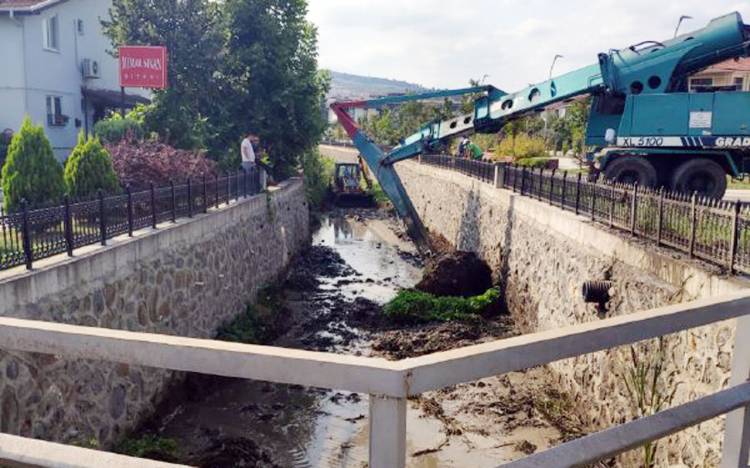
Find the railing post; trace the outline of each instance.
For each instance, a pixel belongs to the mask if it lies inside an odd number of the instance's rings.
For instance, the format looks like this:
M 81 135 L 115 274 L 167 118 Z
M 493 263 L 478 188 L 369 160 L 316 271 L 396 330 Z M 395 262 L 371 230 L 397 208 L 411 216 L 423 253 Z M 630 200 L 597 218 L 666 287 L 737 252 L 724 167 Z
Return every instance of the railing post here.
M 152 182 L 150 185 L 150 200 L 151 206 L 152 224 L 152 228 L 155 229 L 157 228 L 157 211 L 156 204 L 155 187 Z
M 657 225 L 657 229 L 656 238 L 657 246 L 661 246 L 662 234 L 663 219 L 664 207 L 664 188 L 660 187 L 659 191 L 658 206 Z
M 73 256 L 74 242 L 73 238 L 72 217 L 70 205 L 70 199 L 67 194 L 64 198 L 64 234 L 65 238 L 67 255 L 71 258 Z
M 636 217 L 638 189 L 638 183 L 636 182 L 633 187 L 633 192 L 631 200 L 630 221 L 630 231 L 631 235 L 635 235 L 636 225 Z
M 735 274 L 734 265 L 734 261 L 738 247 L 739 225 L 741 202 L 737 199 L 733 205 L 732 219 L 731 217 L 732 227 L 730 249 L 728 257 L 728 267 L 730 274 Z
M 202 191 L 203 209 L 203 213 L 207 213 L 208 208 L 207 191 L 207 185 L 205 172 L 202 176 Z
M 501 185 L 500 178 L 500 167 L 497 163 L 494 167 L 494 184 L 495 188 L 500 188 L 500 183 Z
M 689 256 L 692 258 L 694 255 L 695 242 L 696 232 L 697 210 L 697 192 L 693 191 L 691 198 L 691 212 L 690 217 L 689 252 Z
M 214 176 L 215 182 L 215 207 L 218 208 L 219 206 L 219 199 L 220 201 L 219 194 L 219 180 L 217 175 Z
M 241 171 L 242 177 L 243 197 L 246 198 L 248 197 L 248 192 L 247 183 L 248 175 L 247 171 L 242 170 L 244 171 Z
M 747 468 L 750 454 L 750 407 L 746 406 L 728 413 L 725 421 L 721 468 Z M 746 315 L 736 319 L 736 328 L 730 380 L 727 386 L 731 387 L 746 382 L 750 376 L 750 316 Z
M 517 167 L 515 165 L 512 167 L 513 173 L 512 190 L 515 194 L 517 191 L 516 185 L 517 179 Z
M 537 200 L 542 201 L 542 200 L 544 196 L 543 192 L 544 178 L 544 169 L 543 167 L 539 167 L 539 171 L 538 180 L 539 178 L 538 188 L 536 192 L 536 196 Z
M 525 192 L 525 188 L 526 170 L 527 170 L 525 166 L 523 166 L 521 172 L 521 181 L 520 194 L 523 196 Z
M 613 181 L 610 186 L 610 191 L 609 222 L 609 226 L 611 229 L 614 225 L 614 217 L 615 197 L 615 193 L 616 189 Z
M 174 181 L 170 180 L 171 200 L 171 221 L 176 224 L 176 194 Z
M 227 188 L 226 186 L 227 192 L 227 197 L 226 204 L 229 205 L 231 200 L 231 176 L 229 172 L 228 171 L 226 176 L 227 184 Z
M 104 196 L 103 192 L 100 188 L 98 191 L 99 207 L 100 229 L 100 242 L 102 246 L 106 246 L 106 217 Z
M 560 206 L 564 211 L 565 207 L 566 194 L 567 178 L 568 173 L 566 169 L 563 173 L 562 185 L 561 196 Z
M 551 206 L 553 203 L 553 197 L 554 183 L 556 170 L 552 169 L 550 180 L 550 183 L 548 197 L 548 202 Z
M 508 184 L 507 182 L 507 178 L 509 163 L 504 163 L 502 169 L 502 188 L 507 188 Z
M 387 397 L 375 395 L 369 395 L 369 468 L 404 468 L 406 459 L 406 399 Z
M 22 243 L 25 259 L 26 266 L 27 270 L 31 270 L 33 262 L 33 255 L 31 238 L 29 223 L 28 208 L 28 204 L 25 199 L 21 201 L 22 211 Z
M 188 217 L 191 218 L 193 217 L 193 206 L 192 189 L 191 185 L 192 185 L 190 176 L 187 179 L 187 195 L 188 213 Z
M 594 221 L 596 220 L 595 212 L 596 204 L 596 199 L 598 192 L 598 184 L 595 182 L 590 184 L 591 190 L 591 220 Z
M 579 172 L 577 175 L 576 185 L 575 200 L 575 214 L 578 215 L 580 210 L 580 194 L 581 182 L 582 174 Z
M 128 233 L 129 237 L 133 236 L 134 225 L 133 220 L 133 212 L 132 193 L 129 184 L 126 188 L 127 200 L 127 213 Z

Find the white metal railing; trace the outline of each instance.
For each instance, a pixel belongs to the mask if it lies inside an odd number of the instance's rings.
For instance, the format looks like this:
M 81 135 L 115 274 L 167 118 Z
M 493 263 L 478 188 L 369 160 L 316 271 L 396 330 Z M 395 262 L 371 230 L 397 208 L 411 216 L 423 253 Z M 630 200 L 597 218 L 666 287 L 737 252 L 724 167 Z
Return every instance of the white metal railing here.
M 378 358 L 369 358 L 115 330 L 0 317 L 0 349 L 53 354 L 71 358 L 85 358 L 167 369 L 350 391 L 370 394 L 370 468 L 403 467 L 406 459 L 406 398 L 424 392 L 661 336 L 725 320 L 739 318 L 731 382 L 729 388 L 686 404 L 567 443 L 508 465 L 512 467 L 543 466 L 571 466 L 606 458 L 722 414 L 729 413 L 725 435 L 723 468 L 747 467 L 747 443 L 750 436 L 750 420 L 747 409 L 750 400 L 750 320 L 750 291 L 630 314 L 394 362 Z M 0 462 L 41 466 L 105 466 L 86 454 L 84 449 L 37 441 L 33 448 L 27 438 L 0 438 Z M 167 466 L 162 464 L 140 460 L 141 466 Z M 53 447 L 47 451 L 34 447 Z

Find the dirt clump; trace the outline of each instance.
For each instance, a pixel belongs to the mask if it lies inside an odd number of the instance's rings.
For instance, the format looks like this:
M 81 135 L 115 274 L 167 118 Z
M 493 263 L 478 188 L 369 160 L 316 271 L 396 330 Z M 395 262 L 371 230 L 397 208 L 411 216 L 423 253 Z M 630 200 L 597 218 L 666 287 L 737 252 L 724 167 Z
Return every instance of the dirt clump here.
M 258 447 L 256 443 L 249 439 L 241 438 L 222 438 L 212 441 L 211 445 L 196 464 L 202 468 L 230 468 L 234 467 L 263 468 L 276 468 L 280 466 L 273 462 L 270 455 Z
M 492 272 L 488 265 L 474 253 L 457 251 L 440 255 L 426 264 L 422 280 L 416 285 L 416 289 L 439 296 L 455 296 L 468 297 L 480 295 L 492 287 Z
M 299 291 L 312 291 L 317 289 L 320 285 L 319 277 L 331 278 L 351 276 L 359 276 L 359 273 L 349 266 L 333 248 L 327 246 L 317 245 L 311 247 L 302 255 L 295 258 L 289 268 L 289 273 L 285 282 L 284 286 L 289 289 Z
M 435 322 L 399 329 L 387 330 L 375 336 L 372 345 L 373 351 L 377 354 L 393 360 L 398 360 L 468 346 L 512 336 L 514 334 L 512 320 L 508 317 L 504 316 L 491 320 L 479 318 L 475 320 L 456 322 Z

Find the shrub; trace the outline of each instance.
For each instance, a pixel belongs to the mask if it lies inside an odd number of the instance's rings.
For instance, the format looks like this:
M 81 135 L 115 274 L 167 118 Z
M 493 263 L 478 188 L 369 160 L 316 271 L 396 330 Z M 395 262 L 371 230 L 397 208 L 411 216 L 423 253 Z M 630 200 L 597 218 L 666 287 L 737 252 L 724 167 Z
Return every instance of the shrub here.
M 41 126 L 34 126 L 28 116 L 24 120 L 18 133 L 14 136 L 8 149 L 7 158 L 2 170 L 2 181 L 5 209 L 11 211 L 16 210 L 20 207 L 21 201 L 25 199 L 31 208 L 61 200 L 64 193 L 63 171 L 61 165 L 55 158 L 50 144 Z
M 520 166 L 535 169 L 542 168 L 549 169 L 552 161 L 556 161 L 556 158 L 542 157 L 535 157 L 531 158 L 524 158 L 515 160 L 514 163 Z
M 141 123 L 129 117 L 123 118 L 116 114 L 111 117 L 97 122 L 94 127 L 94 134 L 104 142 L 111 144 L 117 143 L 126 138 L 131 138 L 139 140 L 144 137 L 144 129 Z
M 305 182 L 305 187 L 308 200 L 312 207 L 320 207 L 325 198 L 331 182 L 335 168 L 335 164 L 332 159 L 321 155 L 317 148 L 306 152 L 302 157 L 302 165 Z
M 522 133 L 518 135 L 505 137 L 500 143 L 497 148 L 497 153 L 501 156 L 509 156 L 515 159 L 520 159 L 546 157 L 545 143 L 542 138 L 532 137 Z
M 211 177 L 217 174 L 215 162 L 206 158 L 201 151 L 179 150 L 161 142 L 149 140 L 143 141 L 136 141 L 132 139 L 125 139 L 116 144 L 105 146 L 111 155 L 115 172 L 121 183 L 125 186 L 129 185 L 135 190 L 148 188 L 151 183 L 157 186 L 163 186 L 168 184 L 171 179 L 182 184 L 189 176 L 197 180 L 204 175 Z
M 109 194 L 119 192 L 120 186 L 113 168 L 111 157 L 97 137 L 87 139 L 81 131 L 76 146 L 66 162 L 64 172 L 64 179 L 67 193 L 74 197 L 87 197 L 101 190 Z
M 463 320 L 474 318 L 488 310 L 500 300 L 500 291 L 493 288 L 480 295 L 467 298 L 448 296 L 440 297 L 417 290 L 402 290 L 384 308 L 385 314 L 392 319 L 404 322 L 417 322 Z

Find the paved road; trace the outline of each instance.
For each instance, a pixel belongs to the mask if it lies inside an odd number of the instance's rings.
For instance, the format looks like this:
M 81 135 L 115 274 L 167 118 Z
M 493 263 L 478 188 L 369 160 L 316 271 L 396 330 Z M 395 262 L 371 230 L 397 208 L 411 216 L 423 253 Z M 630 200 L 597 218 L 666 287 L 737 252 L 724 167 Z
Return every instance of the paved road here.
M 326 145 L 319 145 L 320 152 L 325 156 L 331 157 L 338 163 L 358 163 L 357 157 L 359 153 L 356 149 L 347 147 L 332 146 Z
M 733 201 L 738 200 L 750 203 L 750 190 L 746 189 L 731 189 L 726 191 L 725 200 L 729 200 Z

